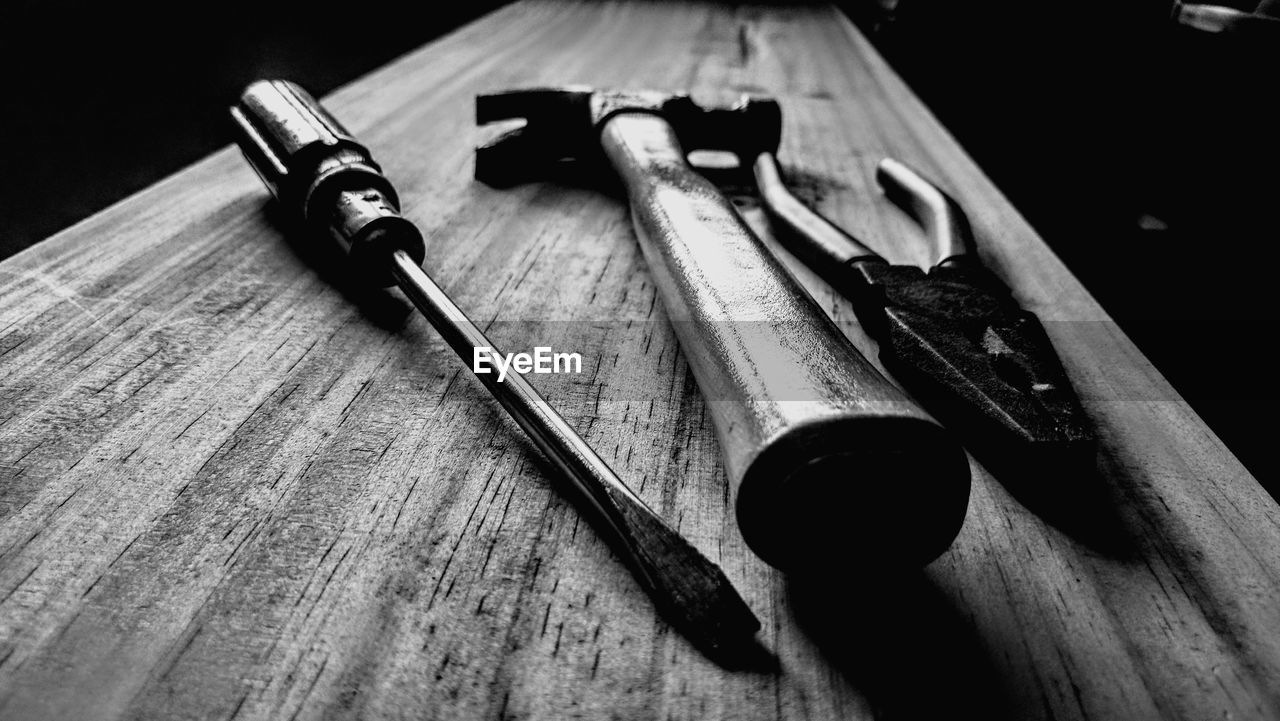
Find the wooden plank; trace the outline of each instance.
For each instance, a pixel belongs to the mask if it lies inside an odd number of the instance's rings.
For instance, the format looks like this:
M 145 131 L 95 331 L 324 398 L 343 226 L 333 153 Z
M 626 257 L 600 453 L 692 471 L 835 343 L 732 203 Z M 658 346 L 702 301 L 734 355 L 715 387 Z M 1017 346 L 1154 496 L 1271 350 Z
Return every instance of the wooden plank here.
M 325 101 L 375 151 L 429 239 L 428 270 L 509 350 L 546 344 L 584 354 L 586 374 L 536 377 L 538 387 L 637 490 L 724 568 L 765 623 L 762 639 L 777 657 L 776 667 L 730 671 L 713 665 L 660 622 L 635 582 L 551 485 L 544 463 L 399 293 L 344 293 L 327 282 L 334 269 L 283 240 L 256 177 L 227 149 L 0 265 L 0 719 L 416 717 L 421 718 L 867 718 L 882 714 L 1141 719 L 1280 718 L 1280 516 L 1273 502 L 1153 369 L 849 23 L 830 8 L 544 1 L 511 5 L 358 81 Z M 775 94 L 786 112 L 783 158 L 821 209 L 866 239 L 918 238 L 918 230 L 877 196 L 873 165 L 887 153 L 932 173 L 968 207 L 987 260 L 1046 321 L 1102 435 L 1098 499 L 1045 522 L 979 468 L 965 527 L 951 551 L 919 574 L 892 584 L 843 568 L 824 584 L 783 578 L 749 553 L 734 526 L 712 431 L 641 260 L 621 202 L 590 189 L 536 184 L 501 193 L 470 182 L 473 94 L 508 86 L 568 82 L 694 90 L 705 101 L 747 90 Z M 846 304 L 801 267 L 790 264 L 860 346 L 870 351 Z M 913 251 L 881 245 L 897 261 Z M 758 210 L 746 215 L 766 235 Z

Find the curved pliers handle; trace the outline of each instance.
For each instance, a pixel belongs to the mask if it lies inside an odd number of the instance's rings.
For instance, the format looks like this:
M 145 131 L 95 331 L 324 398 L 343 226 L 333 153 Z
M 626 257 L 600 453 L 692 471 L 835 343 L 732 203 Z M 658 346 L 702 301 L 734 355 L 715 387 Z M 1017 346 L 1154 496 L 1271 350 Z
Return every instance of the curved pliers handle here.
M 795 198 L 782 182 L 775 157 L 762 153 L 753 167 L 764 208 L 779 231 L 779 240 L 851 302 L 864 329 L 878 342 L 883 365 L 943 422 L 964 431 L 971 446 L 987 446 L 1003 455 L 1029 454 L 1042 462 L 1059 462 L 1062 456 L 1092 458 L 1095 435 L 1049 338 L 1037 317 L 1017 303 L 1007 286 L 983 266 L 976 253 L 972 229 L 961 206 L 937 186 L 901 162 L 887 158 L 879 164 L 876 176 L 886 195 L 922 225 L 936 252 L 936 263 L 927 270 L 915 266 L 891 264 L 884 257 Z

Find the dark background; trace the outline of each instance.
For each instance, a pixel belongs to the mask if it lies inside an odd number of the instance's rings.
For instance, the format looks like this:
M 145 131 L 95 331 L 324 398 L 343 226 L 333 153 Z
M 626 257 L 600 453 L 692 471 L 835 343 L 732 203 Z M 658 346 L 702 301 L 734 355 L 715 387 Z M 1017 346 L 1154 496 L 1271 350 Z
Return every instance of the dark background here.
M 928 105 L 1185 398 L 1275 496 L 1280 493 L 1269 448 L 1272 368 L 1271 275 L 1276 260 L 1275 174 L 1280 154 L 1274 79 L 1280 41 L 1254 35 L 1215 35 L 1173 25 L 1169 2 L 1089 3 L 879 1 L 842 4 Z M 229 1 L 211 5 L 21 2 L 10 8 L 0 52 L 8 81 L 0 127 L 5 149 L 0 191 L 4 204 L 0 259 L 14 253 L 231 142 L 225 110 L 245 84 L 260 77 L 290 77 L 318 96 L 503 3 L 369 3 L 350 6 Z

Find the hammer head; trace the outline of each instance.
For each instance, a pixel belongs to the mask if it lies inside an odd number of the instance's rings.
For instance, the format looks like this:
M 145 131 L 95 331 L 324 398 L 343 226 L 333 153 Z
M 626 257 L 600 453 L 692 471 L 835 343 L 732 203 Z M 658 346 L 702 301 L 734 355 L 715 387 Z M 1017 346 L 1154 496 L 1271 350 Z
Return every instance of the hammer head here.
M 644 91 L 638 92 L 606 91 L 580 87 L 526 89 L 476 96 L 476 119 L 478 125 L 504 120 L 525 119 L 525 124 L 476 149 L 475 179 L 493 186 L 508 186 L 541 179 L 564 161 L 600 161 L 602 154 L 599 141 L 600 129 L 614 114 L 640 111 L 661 116 L 672 126 L 686 154 L 696 150 L 727 151 L 737 156 L 740 166 L 749 168 L 761 152 L 777 152 L 781 134 L 781 111 L 773 99 L 746 96 L 728 108 L 703 108 L 686 95 Z

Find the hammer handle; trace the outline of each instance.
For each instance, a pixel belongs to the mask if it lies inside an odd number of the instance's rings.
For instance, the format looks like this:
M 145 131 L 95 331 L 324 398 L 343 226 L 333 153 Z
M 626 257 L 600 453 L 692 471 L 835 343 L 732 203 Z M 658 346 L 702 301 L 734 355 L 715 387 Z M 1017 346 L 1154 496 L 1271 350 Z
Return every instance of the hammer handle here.
M 763 559 L 784 570 L 835 563 L 924 564 L 946 549 L 959 530 L 968 500 L 969 468 L 963 451 L 940 426 L 888 382 L 858 351 L 758 239 L 723 194 L 691 168 L 670 124 L 660 116 L 644 112 L 619 112 L 601 125 L 602 148 L 627 189 L 636 232 L 665 308 L 713 419 L 736 502 L 739 525 L 745 540 Z

